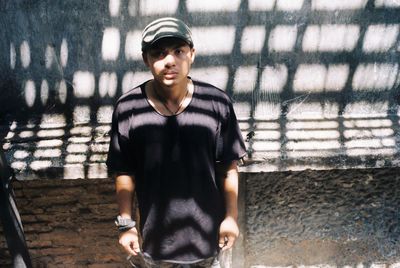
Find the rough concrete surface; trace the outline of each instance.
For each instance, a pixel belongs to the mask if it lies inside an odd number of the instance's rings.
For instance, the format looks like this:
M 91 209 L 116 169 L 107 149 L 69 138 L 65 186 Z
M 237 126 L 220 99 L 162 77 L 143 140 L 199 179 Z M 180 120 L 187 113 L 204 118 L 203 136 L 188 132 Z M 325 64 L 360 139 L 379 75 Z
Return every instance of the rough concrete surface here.
M 354 265 L 359 263 L 390 262 L 400 261 L 400 169 L 372 169 L 370 170 L 349 170 L 313 171 L 249 174 L 242 174 L 246 182 L 245 213 L 246 225 L 245 233 L 246 260 L 248 265 L 265 264 L 274 266 L 327 264 L 344 265 Z

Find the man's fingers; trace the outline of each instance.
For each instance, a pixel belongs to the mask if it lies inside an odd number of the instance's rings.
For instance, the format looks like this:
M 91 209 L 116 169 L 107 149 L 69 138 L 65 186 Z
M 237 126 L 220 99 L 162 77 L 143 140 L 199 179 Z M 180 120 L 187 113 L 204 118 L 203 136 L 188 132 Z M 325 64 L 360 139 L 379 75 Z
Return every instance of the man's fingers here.
M 236 237 L 232 235 L 223 235 L 225 236 L 221 236 L 219 240 L 219 247 L 223 250 L 230 249 L 233 245 L 236 239 Z
M 132 248 L 135 253 L 136 251 L 136 254 L 140 252 L 140 248 L 139 243 L 138 241 L 133 241 L 132 244 Z
M 134 256 L 135 256 L 139 253 L 137 252 L 128 244 L 129 245 L 122 245 L 125 251 L 130 254 Z
M 230 249 L 233 245 L 236 239 L 236 237 L 234 236 L 228 236 L 227 239 L 228 237 L 225 249 Z

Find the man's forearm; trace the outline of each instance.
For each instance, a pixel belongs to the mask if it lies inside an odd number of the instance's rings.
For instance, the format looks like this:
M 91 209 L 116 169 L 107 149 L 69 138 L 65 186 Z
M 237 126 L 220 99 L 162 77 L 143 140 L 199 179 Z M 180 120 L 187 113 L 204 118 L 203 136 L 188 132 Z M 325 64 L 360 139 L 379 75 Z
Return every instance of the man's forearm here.
M 116 193 L 117 201 L 119 209 L 119 214 L 124 218 L 132 218 L 132 205 L 133 197 L 135 186 L 134 181 L 134 177 L 133 177 L 129 175 L 120 175 L 115 178 Z
M 226 217 L 232 217 L 236 220 L 237 220 L 238 214 L 238 207 L 237 203 L 238 199 L 238 173 L 237 164 L 236 162 L 232 162 L 229 166 L 226 167 L 226 172 L 224 172 L 225 175 L 223 179 L 223 187 L 224 195 L 226 210 Z

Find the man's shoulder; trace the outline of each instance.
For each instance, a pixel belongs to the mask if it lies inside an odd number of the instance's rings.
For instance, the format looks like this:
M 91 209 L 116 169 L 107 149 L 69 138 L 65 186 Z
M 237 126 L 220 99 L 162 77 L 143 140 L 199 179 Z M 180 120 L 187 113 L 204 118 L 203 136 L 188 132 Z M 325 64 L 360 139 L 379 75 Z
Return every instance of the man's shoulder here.
M 138 99 L 143 97 L 141 87 L 146 83 L 143 83 L 127 91 L 120 96 L 117 101 L 117 104 L 121 103 L 134 99 Z
M 117 114 L 125 113 L 129 112 L 127 111 L 133 112 L 135 108 L 137 108 L 143 106 L 143 100 L 145 100 L 145 96 L 144 98 L 142 91 L 142 88 L 145 83 L 143 83 L 131 89 L 120 96 L 117 100 L 114 107 Z
M 224 103 L 228 103 L 230 102 L 230 98 L 226 92 L 219 88 L 209 83 L 198 80 L 194 79 L 196 80 L 192 80 L 197 89 L 197 94 L 203 98 L 213 100 L 219 100 Z

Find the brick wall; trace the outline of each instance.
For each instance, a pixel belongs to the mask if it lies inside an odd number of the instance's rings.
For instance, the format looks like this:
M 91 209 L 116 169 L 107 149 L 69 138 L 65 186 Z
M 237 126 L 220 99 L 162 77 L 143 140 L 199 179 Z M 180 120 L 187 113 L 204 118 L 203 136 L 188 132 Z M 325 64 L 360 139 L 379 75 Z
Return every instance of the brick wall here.
M 22 219 L 27 241 L 35 267 L 122 267 L 126 264 L 124 255 L 117 244 L 117 233 L 113 220 L 117 212 L 114 191 L 114 183 L 110 180 L 104 179 L 100 180 L 34 180 L 14 183 L 17 203 Z M 10 263 L 10 258 L 7 251 L 4 236 L 0 234 L 0 268 Z

